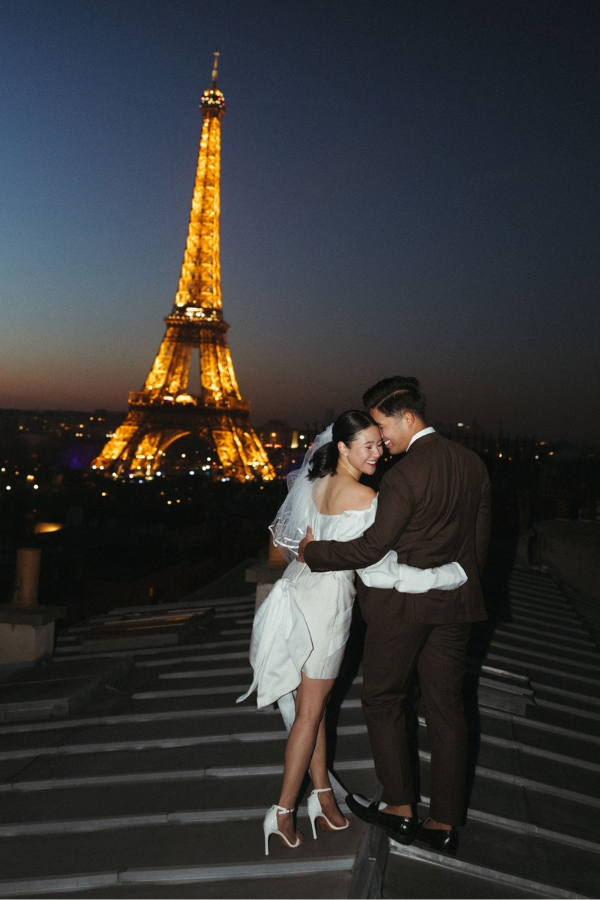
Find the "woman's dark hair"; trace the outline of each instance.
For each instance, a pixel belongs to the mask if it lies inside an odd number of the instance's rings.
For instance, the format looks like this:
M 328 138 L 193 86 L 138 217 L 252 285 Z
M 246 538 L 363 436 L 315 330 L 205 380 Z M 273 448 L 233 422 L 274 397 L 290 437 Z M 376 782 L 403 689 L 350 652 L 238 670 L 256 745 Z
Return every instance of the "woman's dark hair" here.
M 360 410 L 349 410 L 340 414 L 333 423 L 332 434 L 332 440 L 318 449 L 315 453 L 309 467 L 309 480 L 316 480 L 330 474 L 335 476 L 339 458 L 338 442 L 342 442 L 348 446 L 355 440 L 358 434 L 367 428 L 376 425 L 371 416 Z
M 376 409 L 384 415 L 401 417 L 405 411 L 410 411 L 424 421 L 426 413 L 426 399 L 419 386 L 419 381 L 413 377 L 394 376 L 380 381 L 366 391 L 363 397 L 363 403 L 367 409 Z

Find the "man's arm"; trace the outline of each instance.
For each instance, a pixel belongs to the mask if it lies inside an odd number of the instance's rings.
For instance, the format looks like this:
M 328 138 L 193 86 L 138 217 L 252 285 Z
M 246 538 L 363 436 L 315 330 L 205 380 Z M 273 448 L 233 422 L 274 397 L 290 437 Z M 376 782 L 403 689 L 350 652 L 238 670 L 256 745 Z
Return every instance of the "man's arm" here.
M 487 554 L 490 537 L 491 527 L 491 493 L 489 477 L 485 471 L 482 485 L 482 489 L 476 522 L 476 556 L 480 575 L 482 574 Z
M 350 541 L 309 541 L 304 547 L 304 559 L 312 571 L 329 571 L 362 568 L 377 562 L 395 545 L 400 534 L 404 531 L 414 512 L 415 503 L 406 479 L 398 468 L 389 472 L 383 480 L 378 498 L 378 506 L 375 521 L 362 536 Z

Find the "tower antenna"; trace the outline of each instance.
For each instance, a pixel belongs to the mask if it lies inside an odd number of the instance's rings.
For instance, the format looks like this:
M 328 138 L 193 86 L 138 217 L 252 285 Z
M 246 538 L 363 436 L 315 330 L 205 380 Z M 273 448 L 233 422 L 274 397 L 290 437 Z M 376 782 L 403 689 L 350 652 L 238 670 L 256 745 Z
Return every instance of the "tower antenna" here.
M 212 74 L 212 88 L 215 89 L 217 88 L 218 64 L 219 52 L 215 50 L 214 54 L 214 58 Z

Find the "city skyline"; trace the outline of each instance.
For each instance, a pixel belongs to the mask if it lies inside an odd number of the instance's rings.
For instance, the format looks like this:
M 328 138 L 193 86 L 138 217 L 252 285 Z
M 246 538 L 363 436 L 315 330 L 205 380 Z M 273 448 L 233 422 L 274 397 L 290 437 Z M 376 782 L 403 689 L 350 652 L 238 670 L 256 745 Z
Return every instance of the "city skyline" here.
M 213 49 L 221 50 L 220 82 L 229 106 L 223 125 L 222 216 L 223 303 L 230 343 L 243 395 L 251 400 L 254 425 L 275 417 L 299 423 L 356 405 L 368 384 L 391 374 L 417 374 L 429 398 L 431 418 L 470 422 L 475 415 L 485 427 L 546 437 L 599 441 L 600 431 L 592 412 L 600 387 L 596 349 L 598 326 L 598 74 L 593 64 L 600 17 L 584 3 L 510 4 L 432 3 L 430 8 L 384 2 L 367 13 L 359 3 L 290 3 L 284 12 L 272 2 L 222 4 L 79 2 L 20 0 L 2 8 L 5 145 L 0 188 L 6 199 L 0 215 L 3 325 L 0 336 L 0 406 L 124 410 L 128 392 L 140 388 L 164 330 L 162 321 L 172 306 L 185 239 L 201 119 L 197 104 L 210 72 Z

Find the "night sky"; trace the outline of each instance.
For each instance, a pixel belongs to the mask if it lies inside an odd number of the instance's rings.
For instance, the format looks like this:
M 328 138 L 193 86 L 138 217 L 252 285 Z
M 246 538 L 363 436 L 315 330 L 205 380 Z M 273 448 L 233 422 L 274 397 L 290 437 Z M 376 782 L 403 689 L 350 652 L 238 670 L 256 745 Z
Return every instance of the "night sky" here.
M 600 113 L 600 2 L 579 0 L 483 0 L 479 2 L 310 0 L 0 0 L 0 406 L 125 410 L 128 390 L 140 390 L 164 332 L 163 317 L 171 311 L 183 253 L 201 124 L 198 101 L 210 81 L 213 49 L 221 51 L 219 85 L 228 103 L 223 125 L 221 238 L 223 301 L 236 373 L 256 426 L 274 416 L 298 425 L 358 404 L 366 386 L 397 373 L 418 376 L 429 398 L 430 418 L 470 422 L 475 415 L 484 427 L 545 438 L 600 442 Z

